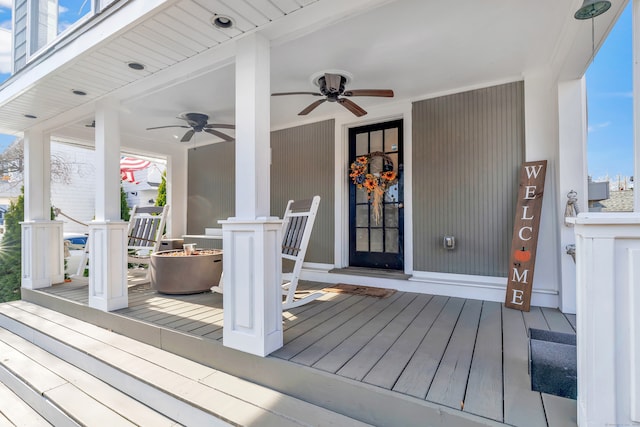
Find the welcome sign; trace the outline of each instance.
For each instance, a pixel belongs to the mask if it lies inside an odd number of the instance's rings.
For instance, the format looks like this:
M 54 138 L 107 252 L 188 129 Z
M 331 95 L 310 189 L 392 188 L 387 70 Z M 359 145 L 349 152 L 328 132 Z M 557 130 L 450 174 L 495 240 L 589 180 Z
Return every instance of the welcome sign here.
M 518 198 L 511 249 L 509 268 L 509 273 L 505 306 L 524 311 L 530 311 L 530 305 L 539 228 L 547 161 L 527 162 L 523 163 L 520 173 Z

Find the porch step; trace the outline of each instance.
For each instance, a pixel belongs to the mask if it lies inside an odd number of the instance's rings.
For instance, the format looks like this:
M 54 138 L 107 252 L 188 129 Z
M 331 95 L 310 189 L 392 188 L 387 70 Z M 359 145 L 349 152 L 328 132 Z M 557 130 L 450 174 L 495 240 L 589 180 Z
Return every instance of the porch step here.
M 309 425 L 326 426 L 355 426 L 364 424 L 339 414 L 221 372 L 157 348 L 45 308 L 22 301 L 0 304 L 0 343 L 0 379 L 11 391 L 52 424 L 57 426 L 102 424 L 111 426 L 128 425 L 230 425 L 291 426 Z M 38 416 L 23 406 L 25 414 Z M 16 425 L 38 425 L 37 422 L 27 422 Z M 4 390 L 0 389 L 0 401 L 4 401 Z

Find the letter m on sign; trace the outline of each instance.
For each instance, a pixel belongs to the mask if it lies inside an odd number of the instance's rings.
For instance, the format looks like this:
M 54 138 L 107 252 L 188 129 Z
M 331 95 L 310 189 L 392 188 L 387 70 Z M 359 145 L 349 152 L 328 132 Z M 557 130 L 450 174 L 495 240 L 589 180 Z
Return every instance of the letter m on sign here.
M 547 160 L 531 162 L 525 162 L 522 166 L 519 179 L 519 186 L 509 264 L 509 274 L 505 302 L 504 306 L 524 311 L 529 311 L 532 291 L 534 271 L 543 195 Z

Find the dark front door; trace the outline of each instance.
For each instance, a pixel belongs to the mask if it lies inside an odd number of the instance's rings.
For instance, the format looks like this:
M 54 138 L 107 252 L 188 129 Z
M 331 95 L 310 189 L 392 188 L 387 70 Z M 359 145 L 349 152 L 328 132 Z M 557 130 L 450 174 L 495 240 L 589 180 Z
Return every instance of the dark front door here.
M 404 266 L 403 247 L 403 193 L 402 120 L 394 121 L 349 129 L 349 152 L 350 176 L 349 193 L 350 257 L 349 264 L 353 266 L 402 270 Z

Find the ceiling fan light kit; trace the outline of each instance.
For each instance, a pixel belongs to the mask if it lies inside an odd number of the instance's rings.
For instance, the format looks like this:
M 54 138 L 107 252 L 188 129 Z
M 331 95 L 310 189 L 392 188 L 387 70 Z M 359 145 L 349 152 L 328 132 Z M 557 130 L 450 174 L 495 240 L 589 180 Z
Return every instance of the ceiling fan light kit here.
M 361 96 L 384 97 L 394 97 L 393 89 L 364 89 L 346 90 L 346 85 L 350 83 L 352 79 L 352 75 L 346 71 L 336 70 L 332 70 L 314 74 L 311 77 L 311 83 L 319 87 L 319 92 L 291 92 L 275 93 L 271 96 L 296 95 L 304 95 L 321 96 L 325 98 L 313 102 L 300 112 L 297 115 L 306 115 L 323 103 L 327 101 L 332 102 L 336 102 L 358 117 L 366 115 L 366 111 L 354 102 L 344 97 Z
M 187 125 L 170 125 L 147 128 L 147 130 L 152 130 L 164 128 L 182 128 L 189 129 L 183 136 L 180 141 L 183 142 L 189 142 L 196 132 L 205 132 L 218 137 L 226 141 L 234 141 L 234 138 L 222 132 L 215 130 L 215 128 L 230 129 L 235 129 L 235 125 L 227 124 L 208 123 L 209 116 L 207 114 L 195 112 L 180 113 L 176 118 L 186 121 Z

